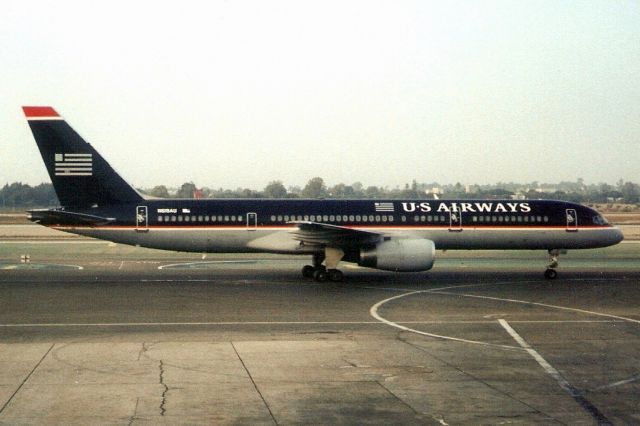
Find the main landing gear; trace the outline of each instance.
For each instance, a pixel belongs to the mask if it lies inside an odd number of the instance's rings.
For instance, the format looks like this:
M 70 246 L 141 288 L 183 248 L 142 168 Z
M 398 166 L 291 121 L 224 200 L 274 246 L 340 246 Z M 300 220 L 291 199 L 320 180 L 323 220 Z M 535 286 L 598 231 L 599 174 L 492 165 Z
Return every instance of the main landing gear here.
M 558 261 L 560 250 L 556 249 L 548 249 L 549 257 L 549 264 L 544 274 L 544 277 L 549 280 L 557 278 L 557 273 L 556 269 L 559 263 Z
M 336 267 L 344 255 L 344 252 L 338 248 L 325 248 L 325 252 L 314 254 L 312 259 L 313 265 L 305 265 L 302 269 L 302 275 L 306 278 L 312 278 L 316 281 L 320 282 L 324 282 L 328 280 L 334 282 L 342 282 L 344 278 L 343 273 Z M 322 264 L 324 260 L 326 266 Z

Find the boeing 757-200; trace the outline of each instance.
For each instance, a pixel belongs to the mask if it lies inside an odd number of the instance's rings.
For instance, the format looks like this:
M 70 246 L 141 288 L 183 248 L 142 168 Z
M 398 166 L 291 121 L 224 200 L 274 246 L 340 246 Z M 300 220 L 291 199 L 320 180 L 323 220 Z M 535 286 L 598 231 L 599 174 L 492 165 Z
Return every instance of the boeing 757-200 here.
M 569 249 L 586 249 L 614 245 L 623 239 L 622 231 L 610 225 L 597 211 L 585 206 L 562 201 L 540 200 L 393 200 L 265 199 L 151 199 L 140 194 L 117 173 L 93 147 L 82 139 L 53 108 L 32 106 L 23 109 L 60 202 L 61 208 L 28 211 L 31 221 L 59 230 L 120 243 L 167 250 L 209 253 L 229 252 L 233 253 L 256 252 L 309 255 L 313 262 L 302 269 L 303 276 L 321 280 L 341 281 L 344 275 L 337 269 L 341 260 L 367 267 L 393 271 L 426 271 L 433 267 L 436 250 L 511 249 L 547 249 L 551 258 L 544 277 L 555 278 L 559 252 Z

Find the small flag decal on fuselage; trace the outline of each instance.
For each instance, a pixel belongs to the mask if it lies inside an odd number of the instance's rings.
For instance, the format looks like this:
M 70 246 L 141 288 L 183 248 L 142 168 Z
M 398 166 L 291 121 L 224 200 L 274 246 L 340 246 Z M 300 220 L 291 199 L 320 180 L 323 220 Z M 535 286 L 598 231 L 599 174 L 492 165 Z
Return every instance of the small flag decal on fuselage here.
M 92 153 L 67 153 L 65 154 L 55 153 L 55 176 L 92 176 Z
M 376 202 L 375 205 L 375 211 L 378 212 L 394 212 L 394 207 L 393 203 L 389 202 Z

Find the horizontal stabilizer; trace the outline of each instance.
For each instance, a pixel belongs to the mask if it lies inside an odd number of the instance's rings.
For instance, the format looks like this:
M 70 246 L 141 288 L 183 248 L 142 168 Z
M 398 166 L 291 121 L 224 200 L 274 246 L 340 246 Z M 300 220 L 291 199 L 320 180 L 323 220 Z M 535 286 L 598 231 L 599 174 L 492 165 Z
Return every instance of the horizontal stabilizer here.
M 32 210 L 28 211 L 28 219 L 43 225 L 60 225 L 95 226 L 104 225 L 115 221 L 115 218 L 110 218 L 87 214 L 54 209 L 49 209 L 47 210 Z

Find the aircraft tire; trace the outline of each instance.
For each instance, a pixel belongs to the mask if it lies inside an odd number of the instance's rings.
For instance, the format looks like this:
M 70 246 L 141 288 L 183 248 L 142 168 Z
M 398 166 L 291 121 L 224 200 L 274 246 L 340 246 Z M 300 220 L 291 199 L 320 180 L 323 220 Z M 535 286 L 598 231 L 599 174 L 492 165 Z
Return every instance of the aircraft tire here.
M 556 278 L 557 276 L 557 271 L 554 269 L 549 268 L 549 269 L 546 270 L 544 274 L 545 278 L 551 280 Z
M 330 281 L 335 282 L 341 282 L 344 280 L 344 276 L 342 272 L 340 270 L 336 269 L 331 269 L 329 270 L 328 271 L 328 277 Z
M 313 278 L 314 276 L 315 269 L 313 266 L 309 265 L 305 265 L 302 269 L 302 273 L 303 277 L 308 278 Z
M 327 281 L 328 277 L 328 272 L 324 269 L 316 269 L 313 275 L 314 280 L 318 282 L 323 282 Z

